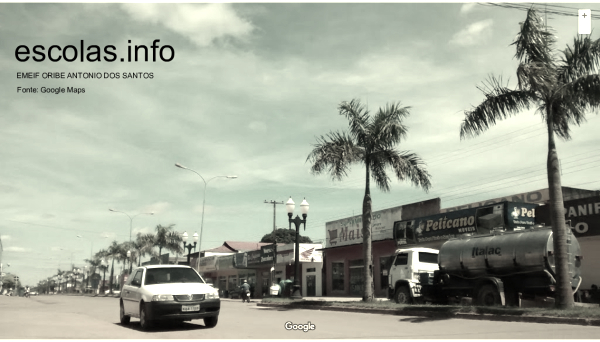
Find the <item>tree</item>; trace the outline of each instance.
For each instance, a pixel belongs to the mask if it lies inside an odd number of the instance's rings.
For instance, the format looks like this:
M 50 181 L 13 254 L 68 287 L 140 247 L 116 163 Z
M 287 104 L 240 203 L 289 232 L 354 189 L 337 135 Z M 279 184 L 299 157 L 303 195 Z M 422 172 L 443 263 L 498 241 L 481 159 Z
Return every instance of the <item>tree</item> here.
M 557 293 L 556 307 L 562 309 L 574 307 L 571 280 L 568 273 L 567 232 L 565 221 L 559 163 L 554 135 L 564 140 L 570 140 L 570 125 L 584 123 L 586 110 L 597 110 L 600 104 L 600 78 L 597 72 L 600 65 L 600 40 L 593 41 L 582 36 L 575 37 L 572 47 L 567 46 L 559 60 L 553 47 L 555 37 L 544 27 L 541 19 L 534 10 L 530 9 L 524 22 L 520 23 L 521 29 L 512 45 L 516 45 L 516 56 L 520 62 L 517 71 L 518 89 L 510 89 L 502 84 L 501 79 L 491 76 L 484 86 L 478 88 L 485 94 L 485 100 L 470 111 L 465 111 L 465 117 L 460 130 L 461 139 L 479 135 L 500 120 L 505 119 L 533 106 L 541 116 L 547 127 L 548 148 L 547 163 L 547 173 L 556 267 Z
M 153 251 L 154 245 L 154 234 L 144 234 L 138 233 L 134 245 L 134 249 L 136 250 L 138 265 L 139 267 L 141 264 L 141 258 L 148 255 L 158 257 L 158 255 Z
M 153 246 L 149 250 L 150 254 L 158 258 L 160 263 L 163 263 L 159 256 L 162 255 L 162 250 L 165 249 L 174 253 L 177 255 L 183 253 L 182 237 L 179 233 L 174 231 L 174 224 L 167 226 L 163 226 L 159 224 L 155 229 L 155 234 L 148 234 L 140 236 L 140 241 L 142 244 L 145 251 L 147 251 L 149 246 Z M 159 250 L 157 255 L 152 249 L 157 246 Z
M 363 252 L 364 268 L 364 288 L 363 301 L 374 301 L 371 225 L 372 206 L 370 192 L 370 184 L 371 178 L 380 190 L 386 192 L 390 190 L 390 180 L 385 169 L 391 167 L 399 181 L 410 180 L 415 186 L 420 187 L 426 191 L 430 188 L 430 175 L 426 170 L 424 162 L 416 154 L 406 151 L 399 152 L 394 149 L 397 144 L 406 137 L 407 128 L 401 121 L 409 115 L 409 107 L 401 107 L 400 103 L 388 105 L 384 108 L 379 108 L 378 112 L 373 116 L 362 106 L 357 99 L 350 102 L 342 102 L 338 108 L 339 114 L 345 116 L 349 122 L 349 132 L 331 132 L 325 137 L 317 138 L 317 142 L 306 160 L 313 164 L 311 170 L 313 174 L 320 174 L 326 171 L 330 174 L 333 180 L 341 180 L 347 173 L 351 164 L 357 163 L 365 165 L 365 192 L 363 200 L 362 215 Z
M 268 234 L 264 235 L 260 241 L 262 243 L 284 243 L 286 244 L 291 243 L 295 243 L 295 234 L 296 234 L 295 230 L 291 229 L 282 228 L 278 228 L 275 232 L 275 239 L 273 239 L 273 232 Z M 305 237 L 300 235 L 299 238 L 299 243 L 312 243 L 312 241 L 309 237 Z

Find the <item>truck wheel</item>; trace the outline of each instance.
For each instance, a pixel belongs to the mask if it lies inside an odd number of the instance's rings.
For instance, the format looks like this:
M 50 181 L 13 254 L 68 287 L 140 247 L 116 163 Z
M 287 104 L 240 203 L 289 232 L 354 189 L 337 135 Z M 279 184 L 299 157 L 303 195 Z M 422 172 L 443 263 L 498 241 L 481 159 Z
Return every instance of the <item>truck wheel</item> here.
M 401 304 L 410 304 L 411 302 L 410 292 L 408 288 L 406 286 L 402 286 L 398 288 L 397 288 L 394 296 L 395 300 L 396 303 Z
M 500 295 L 496 287 L 490 284 L 486 284 L 480 288 L 477 298 L 478 298 L 477 304 L 481 306 L 496 306 L 501 304 Z

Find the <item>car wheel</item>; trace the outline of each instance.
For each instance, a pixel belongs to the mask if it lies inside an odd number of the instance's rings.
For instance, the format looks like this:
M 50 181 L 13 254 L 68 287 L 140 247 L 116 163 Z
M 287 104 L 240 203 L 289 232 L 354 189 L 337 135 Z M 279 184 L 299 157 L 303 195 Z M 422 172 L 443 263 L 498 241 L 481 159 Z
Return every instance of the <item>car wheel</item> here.
M 151 328 L 153 323 L 152 321 L 148 319 L 147 310 L 144 304 L 143 303 L 140 307 L 140 327 L 141 325 L 142 329 L 147 330 Z
M 478 305 L 483 306 L 494 306 L 501 305 L 501 301 L 499 293 L 494 285 L 487 284 L 481 287 L 478 293 L 477 299 Z
M 411 303 L 411 299 L 409 289 L 405 286 L 400 286 L 396 291 L 394 296 L 396 303 L 401 304 L 409 304 Z
M 218 321 L 218 316 L 214 316 L 212 317 L 208 317 L 204 318 L 204 323 L 206 327 L 211 328 L 215 327 L 217 325 Z
M 123 302 L 121 300 L 120 305 L 120 322 L 122 325 L 126 325 L 130 323 L 130 316 L 126 315 L 125 314 Z

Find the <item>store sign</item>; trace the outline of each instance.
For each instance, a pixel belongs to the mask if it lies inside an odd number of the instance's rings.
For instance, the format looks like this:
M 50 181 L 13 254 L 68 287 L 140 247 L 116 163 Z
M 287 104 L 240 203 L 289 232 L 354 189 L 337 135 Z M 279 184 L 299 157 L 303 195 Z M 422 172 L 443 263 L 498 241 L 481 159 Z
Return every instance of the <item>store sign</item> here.
M 532 203 L 543 203 L 549 200 L 549 193 L 548 189 L 541 190 L 517 194 L 505 197 L 497 198 L 484 201 L 480 202 L 476 202 L 464 205 L 449 208 L 441 209 L 439 213 L 443 213 L 466 209 L 474 208 L 491 205 L 502 202 L 509 201 L 513 202 Z
M 564 201 L 565 219 L 572 228 L 572 231 L 576 237 L 582 237 L 600 235 L 600 195 L 588 198 Z M 548 205 L 538 207 L 536 221 L 538 223 L 547 225 L 551 225 L 550 214 L 550 209 Z
M 221 270 L 232 269 L 234 268 L 234 263 L 233 265 L 234 259 L 234 255 L 228 255 L 226 256 L 220 256 L 217 260 L 217 270 Z
M 217 269 L 217 256 L 213 255 L 214 256 L 200 257 L 198 261 L 198 268 L 199 272 L 208 272 L 213 271 Z
M 240 252 L 242 253 L 237 253 L 234 255 L 233 256 L 233 266 L 236 268 L 243 268 L 247 267 L 248 263 L 247 262 L 248 258 L 247 257 L 247 253 L 245 252 Z
M 299 249 L 299 260 L 302 262 L 323 262 L 322 252 L 319 250 L 323 248 L 321 244 L 300 244 Z
M 275 246 L 273 245 L 264 245 L 266 246 L 261 246 L 261 250 L 260 261 L 262 263 L 273 263 L 274 254 Z
M 359 215 L 326 223 L 326 248 L 342 246 L 362 243 L 363 236 L 362 233 L 362 215 Z M 373 212 L 371 216 L 371 231 L 372 241 L 384 240 L 393 238 L 393 222 L 401 220 L 402 207 L 392 208 Z
M 254 251 L 250 251 L 246 252 L 247 256 L 247 265 L 248 267 L 257 266 L 261 264 L 261 250 L 256 250 Z

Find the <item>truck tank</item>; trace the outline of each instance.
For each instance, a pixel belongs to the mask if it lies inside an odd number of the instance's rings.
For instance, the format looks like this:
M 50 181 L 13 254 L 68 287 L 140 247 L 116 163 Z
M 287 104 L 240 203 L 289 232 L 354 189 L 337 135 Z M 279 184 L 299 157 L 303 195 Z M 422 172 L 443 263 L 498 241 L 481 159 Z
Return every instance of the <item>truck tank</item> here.
M 440 269 L 450 274 L 468 278 L 474 278 L 488 276 L 502 277 L 521 274 L 542 273 L 549 273 L 555 278 L 555 268 L 553 238 L 551 227 L 529 229 L 522 231 L 497 233 L 493 234 L 473 236 L 449 240 L 441 246 L 438 259 Z M 581 252 L 580 245 L 574 236 L 568 228 L 567 238 L 569 265 L 572 286 L 578 286 L 580 279 L 580 268 Z

